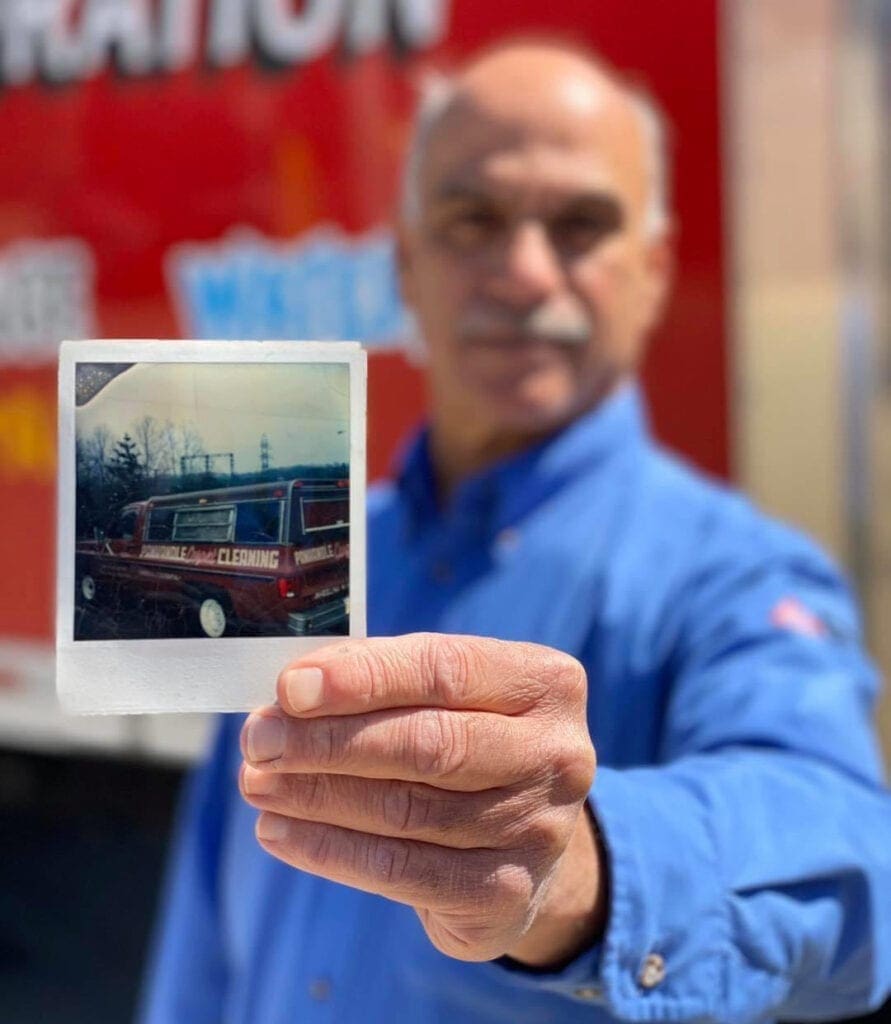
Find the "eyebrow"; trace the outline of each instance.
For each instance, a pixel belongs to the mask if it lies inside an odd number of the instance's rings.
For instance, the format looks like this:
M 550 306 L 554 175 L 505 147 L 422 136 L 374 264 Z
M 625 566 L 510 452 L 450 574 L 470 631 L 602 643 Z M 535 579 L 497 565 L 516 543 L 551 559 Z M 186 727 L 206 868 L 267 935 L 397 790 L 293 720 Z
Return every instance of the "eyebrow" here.
M 604 220 L 616 229 L 624 224 L 626 214 L 625 207 L 615 195 L 603 192 L 587 192 L 575 195 L 561 205 L 560 210 L 562 214 L 588 211 L 595 212 Z
M 614 229 L 618 229 L 625 223 L 626 213 L 624 206 L 614 194 L 598 190 L 589 190 L 574 193 L 555 206 L 554 213 L 558 216 L 570 213 L 590 211 L 595 212 Z M 458 182 L 446 182 L 437 188 L 432 197 L 433 203 L 444 205 L 481 202 L 500 205 L 501 199 L 485 188 Z
M 483 189 L 459 183 L 451 183 L 447 182 L 436 189 L 432 197 L 434 202 L 446 203 L 471 202 L 483 200 L 488 201 L 493 201 L 495 197 Z

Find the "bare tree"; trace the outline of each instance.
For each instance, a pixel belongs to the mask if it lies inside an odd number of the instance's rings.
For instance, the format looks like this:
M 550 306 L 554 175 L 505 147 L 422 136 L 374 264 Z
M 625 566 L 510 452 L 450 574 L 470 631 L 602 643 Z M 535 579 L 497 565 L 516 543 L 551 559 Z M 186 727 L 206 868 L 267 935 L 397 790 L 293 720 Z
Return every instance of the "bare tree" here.
M 192 423 L 185 423 L 180 425 L 176 433 L 175 459 L 178 468 L 183 458 L 187 459 L 196 455 L 201 455 L 205 453 L 205 446 L 201 435 Z
M 166 419 L 160 428 L 158 448 L 158 473 L 174 476 L 178 471 L 177 440 L 177 428 L 170 419 Z
M 102 486 L 107 482 L 108 474 L 108 462 L 111 456 L 111 434 L 106 424 L 98 424 L 84 443 L 84 457 L 86 467 L 91 477 Z
M 149 479 L 157 477 L 160 470 L 159 463 L 162 457 L 163 441 L 163 431 L 161 426 L 155 418 L 150 415 L 146 415 L 132 424 L 132 435 L 135 441 L 141 457 L 142 468 L 144 476 Z

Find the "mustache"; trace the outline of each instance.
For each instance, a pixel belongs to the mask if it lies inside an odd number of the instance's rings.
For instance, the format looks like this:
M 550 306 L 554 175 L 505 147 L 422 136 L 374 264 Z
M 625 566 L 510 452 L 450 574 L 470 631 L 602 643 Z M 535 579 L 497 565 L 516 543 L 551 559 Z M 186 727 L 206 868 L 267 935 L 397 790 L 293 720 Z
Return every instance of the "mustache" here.
M 587 343 L 593 332 L 593 321 L 587 311 L 575 306 L 556 306 L 552 304 L 540 306 L 524 313 L 498 306 L 491 305 L 471 307 L 460 318 L 457 324 L 457 333 L 462 341 L 513 339 L 542 341 L 565 345 L 579 345 Z

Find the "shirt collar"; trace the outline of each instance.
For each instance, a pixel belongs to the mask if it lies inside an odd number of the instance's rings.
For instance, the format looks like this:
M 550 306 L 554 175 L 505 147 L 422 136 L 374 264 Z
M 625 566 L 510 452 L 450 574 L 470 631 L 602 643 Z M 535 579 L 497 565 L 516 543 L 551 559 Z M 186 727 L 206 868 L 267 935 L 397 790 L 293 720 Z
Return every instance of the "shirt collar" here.
M 495 463 L 463 481 L 445 510 L 437 508 L 435 478 L 429 445 L 429 428 L 423 428 L 408 445 L 397 480 L 399 490 L 406 500 L 416 526 L 431 522 L 440 516 L 469 519 L 488 532 L 513 524 L 534 507 L 580 475 L 588 474 L 606 465 L 616 454 L 638 444 L 648 436 L 648 420 L 639 384 L 632 382 L 621 387 L 592 411 L 580 417 L 559 433 L 513 456 Z

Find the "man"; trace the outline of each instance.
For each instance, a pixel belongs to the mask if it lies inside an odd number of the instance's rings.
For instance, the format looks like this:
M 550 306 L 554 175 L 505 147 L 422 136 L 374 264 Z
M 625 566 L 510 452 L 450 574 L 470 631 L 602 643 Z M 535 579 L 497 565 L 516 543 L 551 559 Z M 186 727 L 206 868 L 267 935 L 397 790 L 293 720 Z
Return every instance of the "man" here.
M 882 788 L 869 712 L 877 681 L 860 648 L 855 609 L 837 572 L 811 545 L 666 456 L 651 442 L 633 378 L 667 290 L 671 264 L 657 123 L 649 106 L 591 59 L 556 45 L 514 42 L 475 60 L 422 111 L 409 164 L 400 246 L 402 284 L 427 346 L 431 425 L 410 450 L 397 485 L 375 493 L 370 509 L 369 640 L 339 643 L 287 666 L 278 681 L 279 704 L 223 725 L 214 756 L 192 785 L 145 1017 L 149 1022 L 442 1021 L 756 1020 L 844 1016 L 879 1001 L 891 978 L 891 800 Z

